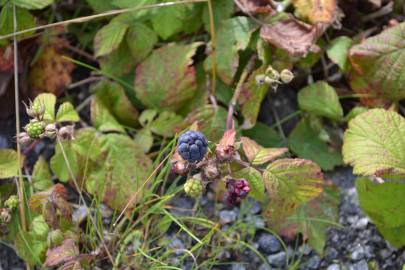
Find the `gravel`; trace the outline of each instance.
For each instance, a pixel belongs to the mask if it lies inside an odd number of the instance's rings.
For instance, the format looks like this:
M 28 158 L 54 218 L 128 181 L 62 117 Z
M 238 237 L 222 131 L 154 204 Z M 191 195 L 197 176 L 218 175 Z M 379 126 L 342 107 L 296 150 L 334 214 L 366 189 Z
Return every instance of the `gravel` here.
M 269 254 L 273 254 L 278 252 L 281 251 L 282 246 L 281 245 L 279 241 L 276 237 L 272 235 L 267 233 L 262 233 L 264 234 L 261 234 L 258 240 L 259 248 L 265 253 Z

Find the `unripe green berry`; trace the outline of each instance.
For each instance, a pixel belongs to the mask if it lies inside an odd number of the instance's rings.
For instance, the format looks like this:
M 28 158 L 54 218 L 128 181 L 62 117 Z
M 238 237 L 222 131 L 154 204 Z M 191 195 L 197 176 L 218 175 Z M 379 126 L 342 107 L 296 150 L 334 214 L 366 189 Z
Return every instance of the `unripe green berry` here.
M 38 139 L 43 134 L 45 130 L 44 123 L 40 121 L 33 119 L 35 120 L 31 120 L 30 123 L 25 126 L 25 129 L 29 136 L 30 137 L 34 139 Z
M 197 179 L 193 178 L 189 179 L 188 179 L 184 185 L 184 190 L 187 195 L 191 197 L 197 197 L 201 195 L 203 190 L 203 187 L 201 181 Z

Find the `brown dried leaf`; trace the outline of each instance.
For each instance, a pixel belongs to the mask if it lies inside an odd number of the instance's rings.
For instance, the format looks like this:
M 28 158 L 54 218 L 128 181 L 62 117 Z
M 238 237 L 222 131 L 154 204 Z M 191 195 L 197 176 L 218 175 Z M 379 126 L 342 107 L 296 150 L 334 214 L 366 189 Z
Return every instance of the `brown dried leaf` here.
M 235 129 L 230 129 L 225 132 L 219 143 L 219 145 L 226 146 L 234 146 L 236 137 L 236 133 Z
M 243 10 L 244 12 L 257 13 L 273 13 L 274 11 L 271 5 L 271 0 L 240 0 L 241 5 L 243 6 Z
M 310 23 L 315 24 L 319 23 L 327 25 L 331 24 L 334 20 L 336 16 L 337 8 L 337 4 L 335 0 L 292 0 L 293 4 L 299 17 L 307 19 Z
M 44 266 L 49 267 L 54 267 L 67 262 L 75 259 L 79 254 L 79 250 L 75 240 L 71 239 L 67 239 L 63 241 L 62 245 L 48 250 L 46 254 L 46 260 L 44 264 Z
M 60 95 L 64 87 L 71 83 L 71 73 L 75 67 L 73 63 L 63 58 L 62 49 L 64 44 L 68 43 L 64 40 L 60 39 L 54 41 L 50 44 L 43 46 L 43 49 L 40 55 L 33 65 L 28 76 L 28 79 L 34 93 L 32 94 L 35 96 L 43 92 L 53 93 L 58 96 Z
M 279 20 L 273 24 L 264 26 L 261 28 L 260 35 L 263 39 L 278 48 L 284 49 L 292 56 L 305 56 L 309 51 L 315 52 L 320 49 L 315 44 L 316 39 L 319 35 L 317 28 L 297 20 L 293 16 L 288 16 L 287 18 Z

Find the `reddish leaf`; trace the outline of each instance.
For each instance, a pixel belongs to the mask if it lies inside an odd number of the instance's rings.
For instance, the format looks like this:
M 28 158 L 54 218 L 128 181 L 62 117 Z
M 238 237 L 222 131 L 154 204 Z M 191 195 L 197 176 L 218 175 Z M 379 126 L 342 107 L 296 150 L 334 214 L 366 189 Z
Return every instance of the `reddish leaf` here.
M 272 0 L 241 0 L 240 2 L 243 7 L 243 11 L 245 12 L 254 13 L 273 13 L 274 11 L 271 5 Z
M 67 239 L 63 241 L 62 245 L 48 250 L 46 254 L 46 260 L 44 264 L 44 266 L 49 267 L 54 267 L 64 263 L 75 259 L 79 254 L 79 250 L 75 241 L 75 240 L 71 239 Z

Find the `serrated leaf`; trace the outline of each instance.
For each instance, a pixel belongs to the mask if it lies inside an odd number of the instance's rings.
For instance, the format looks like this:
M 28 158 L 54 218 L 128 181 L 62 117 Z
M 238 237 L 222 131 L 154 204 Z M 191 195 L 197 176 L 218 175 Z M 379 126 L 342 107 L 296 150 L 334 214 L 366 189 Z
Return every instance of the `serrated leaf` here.
M 188 100 L 194 96 L 196 89 L 195 67 L 191 66 L 192 62 L 192 58 L 196 51 L 197 47 L 202 44 L 197 42 L 189 45 L 170 44 L 153 51 L 153 52 L 145 61 L 138 65 L 136 69 L 135 90 L 137 96 L 147 107 L 159 110 L 167 110 L 176 111 Z
M 237 178 L 242 178 L 246 179 L 249 183 L 251 190 L 248 195 L 251 196 L 255 199 L 259 201 L 263 201 L 264 199 L 265 192 L 265 188 L 262 175 L 259 171 L 252 167 L 248 167 L 234 173 L 234 177 Z
M 42 9 L 50 5 L 55 1 L 53 0 L 13 0 L 14 4 L 20 7 L 27 9 Z
M 294 129 L 290 134 L 288 138 L 288 142 L 290 149 L 300 157 L 304 158 L 309 159 L 317 163 L 322 169 L 326 170 L 330 170 L 337 166 L 342 164 L 342 157 L 339 151 L 328 146 L 326 142 L 321 139 L 321 133 L 317 130 L 313 128 L 310 124 L 309 120 L 303 119 Z
M 216 46 L 216 60 L 218 75 L 224 83 L 229 85 L 233 82 L 233 78 L 237 70 L 239 63 L 239 51 L 245 50 L 249 43 L 252 34 L 256 29 L 256 25 L 251 20 L 246 17 L 233 17 L 233 18 L 222 21 L 218 30 Z M 205 69 L 208 70 L 212 69 L 212 54 L 206 60 L 204 64 Z
M 72 122 L 76 122 L 80 121 L 80 118 L 78 114 L 73 106 L 70 102 L 64 102 L 58 109 L 58 111 L 56 117 L 56 122 L 63 122 L 67 121 Z
M 103 72 L 111 76 L 123 76 L 133 72 L 133 68 L 134 68 L 136 63 L 133 60 L 131 52 L 128 46 L 127 42 L 121 42 L 120 46 L 109 54 L 102 57 L 99 60 L 100 65 Z
M 125 132 L 125 130 L 116 119 L 105 105 L 100 97 L 96 95 L 96 96 L 93 97 L 91 104 L 91 117 L 93 125 L 99 130 L 105 132 L 111 131 L 120 132 Z
M 300 109 L 314 114 L 315 115 L 328 118 L 334 120 L 340 120 L 343 116 L 343 110 L 339 101 L 339 98 L 334 88 L 327 83 L 323 81 L 319 81 L 314 84 L 312 84 L 300 90 L 298 94 L 298 102 Z
M 302 159 L 291 159 L 287 158 L 277 160 L 268 165 L 263 175 L 263 177 L 268 194 L 271 199 L 269 206 L 265 213 L 269 223 L 275 226 L 285 218 L 293 213 L 297 207 L 320 195 L 323 189 L 323 175 L 318 165 L 311 161 Z
M 48 164 L 43 156 L 40 156 L 36 163 L 35 163 L 32 175 L 32 184 L 35 189 L 39 191 L 43 191 L 47 190 L 52 187 L 53 183 L 51 173 Z
M 324 24 L 329 25 L 335 20 L 337 11 L 337 4 L 335 0 L 293 0 L 292 2 L 295 8 L 295 12 L 297 13 L 299 17 L 306 19 L 313 24 Z
M 343 153 L 344 161 L 352 165 L 354 174 L 367 175 L 374 175 L 391 178 L 403 178 L 405 175 L 405 120 L 398 113 L 381 109 L 374 109 L 361 114 L 349 122 L 349 126 L 344 135 Z
M 261 104 L 269 88 L 267 84 L 258 85 L 256 81 L 256 76 L 265 72 L 265 67 L 261 67 L 254 71 L 249 77 L 247 81 L 243 86 L 238 100 L 239 104 L 241 104 L 241 112 L 244 118 L 244 122 L 241 128 L 247 129 L 251 128 L 256 124 Z
M 393 245 L 398 248 L 405 246 L 405 219 L 402 217 L 405 210 L 405 186 L 403 183 L 387 182 L 381 184 L 373 182 L 366 178 L 360 178 L 356 180 L 356 186 L 359 196 L 359 201 L 362 208 L 372 220 L 386 240 L 387 240 Z
M 0 149 L 0 179 L 4 178 L 8 178 L 18 176 L 18 171 L 19 167 L 18 162 L 18 157 L 17 152 L 11 149 Z
M 94 39 L 94 46 L 95 56 L 98 57 L 109 54 L 110 53 L 118 48 L 122 41 L 128 28 L 128 25 L 116 20 L 112 20 L 111 22 L 100 29 L 97 33 Z
M 242 146 L 245 154 L 249 161 L 250 162 L 254 165 L 259 165 L 264 164 L 273 160 L 283 155 L 288 152 L 288 148 L 265 148 L 261 146 L 254 141 L 246 137 L 241 137 Z
M 126 37 L 126 41 L 133 57 L 133 61 L 137 64 L 146 58 L 153 49 L 154 46 L 158 40 L 156 33 L 146 25 L 143 23 L 133 23 L 129 28 Z
M 404 57 L 405 49 L 405 22 L 389 28 L 375 36 L 366 39 L 361 43 L 352 47 L 349 54 L 349 58 L 353 68 L 351 76 L 351 81 L 356 81 L 356 78 L 361 77 L 366 84 L 362 86 L 351 84 L 355 92 L 362 93 L 367 93 L 390 100 L 399 100 L 405 98 L 405 92 L 403 86 L 405 83 L 405 78 L 402 73 L 405 63 Z
M 339 66 L 341 70 L 346 71 L 348 67 L 348 53 L 351 46 L 353 42 L 352 39 L 346 36 L 341 36 L 337 38 L 333 40 L 332 40 L 326 51 L 326 52 L 328 56 L 332 61 L 333 62 Z
M 46 121 L 53 122 L 55 121 L 55 111 L 56 97 L 54 94 L 48 93 L 44 93 L 39 95 L 34 99 L 33 104 L 36 106 L 44 106 L 45 110 L 43 119 Z
M 230 18 L 234 10 L 234 4 L 232 1 L 224 0 L 214 0 L 216 1 L 212 1 L 212 9 L 214 21 L 214 29 L 218 29 L 218 28 L 223 20 Z M 207 32 L 210 32 L 210 22 L 209 9 L 208 5 L 204 5 L 203 13 L 202 18 L 203 19 L 204 27 Z

